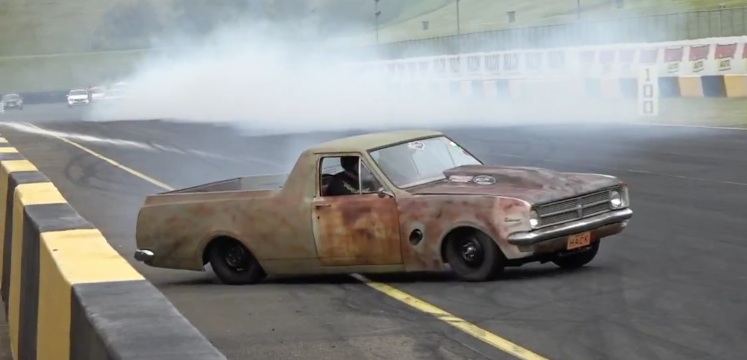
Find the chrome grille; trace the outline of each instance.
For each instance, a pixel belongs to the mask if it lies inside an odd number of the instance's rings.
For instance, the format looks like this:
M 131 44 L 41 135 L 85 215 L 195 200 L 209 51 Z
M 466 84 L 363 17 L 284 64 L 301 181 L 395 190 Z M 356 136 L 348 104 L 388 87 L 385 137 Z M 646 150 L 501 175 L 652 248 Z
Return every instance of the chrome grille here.
M 616 189 L 608 189 L 596 192 L 589 194 L 537 206 L 536 210 L 539 217 L 539 226 L 542 227 L 573 221 L 603 213 L 611 210 L 609 199 L 609 192 Z

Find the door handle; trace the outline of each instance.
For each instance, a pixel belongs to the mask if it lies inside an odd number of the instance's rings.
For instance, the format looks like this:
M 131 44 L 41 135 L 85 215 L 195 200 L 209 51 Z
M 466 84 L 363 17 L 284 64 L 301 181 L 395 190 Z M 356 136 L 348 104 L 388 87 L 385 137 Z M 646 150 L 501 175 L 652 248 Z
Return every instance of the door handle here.
M 328 203 L 316 203 L 315 206 L 317 208 L 328 207 L 332 206 Z

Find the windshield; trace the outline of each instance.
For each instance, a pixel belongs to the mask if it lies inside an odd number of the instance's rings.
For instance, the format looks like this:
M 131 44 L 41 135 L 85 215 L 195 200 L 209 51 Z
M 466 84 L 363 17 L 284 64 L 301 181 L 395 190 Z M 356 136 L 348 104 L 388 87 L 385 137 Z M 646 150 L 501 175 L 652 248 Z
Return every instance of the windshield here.
M 74 90 L 70 92 L 70 95 L 87 95 L 87 92 L 84 90 Z
M 440 136 L 396 145 L 377 150 L 371 152 L 371 156 L 384 174 L 394 185 L 400 188 L 405 188 L 429 182 L 445 179 L 443 172 L 452 168 L 465 165 L 481 165 L 480 161 L 468 153 L 455 143 L 446 137 Z
M 3 96 L 3 100 L 16 100 L 20 98 L 20 96 L 16 94 L 8 94 Z

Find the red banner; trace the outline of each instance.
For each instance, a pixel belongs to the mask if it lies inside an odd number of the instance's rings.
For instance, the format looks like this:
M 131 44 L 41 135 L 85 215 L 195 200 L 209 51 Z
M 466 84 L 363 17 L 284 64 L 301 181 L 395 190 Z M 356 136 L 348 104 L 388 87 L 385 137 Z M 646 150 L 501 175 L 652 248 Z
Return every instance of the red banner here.
M 698 46 L 690 46 L 689 54 L 688 58 L 692 63 L 692 72 L 698 72 L 703 71 L 705 67 L 704 65 L 705 61 L 708 57 L 710 49 L 710 45 L 702 45 Z
M 433 69 L 435 73 L 439 74 L 443 74 L 446 70 L 446 59 L 440 58 L 438 58 L 433 60 Z
M 622 49 L 624 50 L 619 50 L 618 57 L 618 61 L 623 64 L 627 64 L 629 65 L 633 63 L 635 58 L 636 50 L 632 49 Z
M 593 63 L 595 58 L 596 53 L 595 50 L 585 50 L 587 51 L 582 51 L 579 56 L 579 60 L 582 64 L 589 65 Z
M 549 51 L 547 57 L 548 67 L 552 69 L 561 69 L 566 66 L 565 51 L 561 50 L 556 50 L 554 51 Z
M 528 52 L 526 53 L 525 54 L 525 60 L 526 68 L 532 70 L 538 70 L 542 68 L 542 53 L 540 52 Z
M 605 50 L 601 50 L 599 53 L 599 63 L 602 64 L 606 65 L 607 64 L 611 64 L 615 62 L 615 59 L 616 51 L 611 49 L 607 49 Z
M 467 71 L 470 73 L 480 73 L 481 71 L 481 57 L 477 55 L 467 56 Z
M 675 73 L 679 72 L 680 67 L 680 63 L 682 62 L 684 55 L 684 47 L 679 47 L 677 48 L 668 48 L 664 49 L 664 61 L 667 66 L 667 72 L 671 74 L 671 73 Z
M 659 49 L 658 48 L 654 48 L 652 49 L 644 49 L 640 50 L 639 61 L 639 63 L 644 64 L 651 65 L 656 64 L 658 56 Z
M 519 54 L 515 52 L 513 53 L 504 54 L 503 59 L 503 66 L 506 71 L 517 71 L 519 68 Z
M 716 47 L 714 56 L 717 61 L 718 65 L 718 71 L 724 71 L 731 70 L 731 60 L 735 58 L 737 45 L 735 42 L 734 44 L 717 44 Z
M 460 57 L 458 56 L 454 56 L 449 58 L 448 63 L 449 61 L 449 69 L 452 74 L 457 74 L 459 73 L 461 69 L 460 65 Z
M 494 54 L 492 55 L 488 55 L 484 56 L 484 63 L 485 69 L 489 72 L 498 72 L 500 71 L 499 62 L 500 59 L 498 54 Z

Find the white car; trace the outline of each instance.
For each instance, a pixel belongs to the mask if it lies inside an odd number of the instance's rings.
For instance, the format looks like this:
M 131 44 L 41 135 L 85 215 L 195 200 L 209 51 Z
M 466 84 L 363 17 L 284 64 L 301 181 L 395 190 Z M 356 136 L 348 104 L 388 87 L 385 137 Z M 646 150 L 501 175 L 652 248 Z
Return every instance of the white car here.
M 15 93 L 10 93 L 12 94 L 7 94 L 3 95 L 1 100 L 0 100 L 3 104 L 3 109 L 14 109 L 23 110 L 24 106 L 23 105 L 23 100 L 20 95 Z
M 67 97 L 68 107 L 80 105 L 86 105 L 90 104 L 88 91 L 84 89 L 73 89 L 68 93 Z

